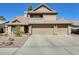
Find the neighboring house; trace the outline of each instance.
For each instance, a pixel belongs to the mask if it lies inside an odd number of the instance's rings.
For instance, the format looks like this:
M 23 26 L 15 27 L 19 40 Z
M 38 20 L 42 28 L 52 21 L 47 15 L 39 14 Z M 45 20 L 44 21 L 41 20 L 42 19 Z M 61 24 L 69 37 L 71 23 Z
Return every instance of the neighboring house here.
M 79 29 L 79 21 L 72 21 L 72 26 L 71 24 L 72 29 Z
M 72 23 L 66 20 L 58 19 L 57 16 L 58 12 L 57 11 L 50 8 L 45 4 L 40 4 L 39 6 L 34 9 L 33 9 L 29 11 L 27 11 L 29 12 L 23 15 L 25 16 L 18 16 L 13 19 L 13 21 L 9 22 L 7 25 L 8 33 L 9 35 L 13 34 L 14 30 L 15 32 L 15 27 L 18 26 L 20 26 L 20 30 L 24 32 L 24 33 L 33 34 L 38 34 L 42 35 L 46 34 L 55 35 L 53 34 L 57 35 L 70 34 L 71 34 L 71 25 Z
M 0 19 L 0 33 L 5 33 L 6 31 L 6 25 L 5 24 L 9 22 L 7 21 L 1 21 Z
M 72 21 L 71 30 L 71 34 L 79 34 L 79 21 Z

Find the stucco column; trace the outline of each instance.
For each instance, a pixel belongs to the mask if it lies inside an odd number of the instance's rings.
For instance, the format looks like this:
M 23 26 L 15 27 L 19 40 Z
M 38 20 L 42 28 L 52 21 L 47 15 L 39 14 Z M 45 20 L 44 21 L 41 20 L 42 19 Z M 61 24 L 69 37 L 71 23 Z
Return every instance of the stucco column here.
M 68 35 L 72 34 L 71 33 L 71 27 L 72 26 L 68 25 Z
M 21 26 L 21 31 L 24 32 L 24 26 Z
M 11 26 L 8 26 L 8 35 L 11 35 Z
M 31 36 L 32 32 L 32 27 L 33 26 L 29 25 L 29 33 Z
M 58 34 L 57 33 L 57 25 L 54 25 L 54 35 Z
M 5 33 L 8 34 L 8 27 L 9 26 L 5 25 Z

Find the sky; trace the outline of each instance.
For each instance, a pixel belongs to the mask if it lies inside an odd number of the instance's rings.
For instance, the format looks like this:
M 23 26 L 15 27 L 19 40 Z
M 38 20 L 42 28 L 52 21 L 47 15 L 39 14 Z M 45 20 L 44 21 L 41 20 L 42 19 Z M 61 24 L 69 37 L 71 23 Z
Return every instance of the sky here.
M 40 4 L 38 3 L 0 3 L 0 16 L 4 16 L 8 21 L 12 20 L 15 16 L 23 16 L 24 15 L 24 11 L 27 11 L 28 9 L 29 4 L 31 4 L 33 7 L 34 8 L 38 6 Z M 51 8 L 57 11 L 58 13 L 57 17 L 59 18 L 63 18 L 67 20 L 79 20 L 79 3 L 46 3 L 46 5 L 47 5 Z

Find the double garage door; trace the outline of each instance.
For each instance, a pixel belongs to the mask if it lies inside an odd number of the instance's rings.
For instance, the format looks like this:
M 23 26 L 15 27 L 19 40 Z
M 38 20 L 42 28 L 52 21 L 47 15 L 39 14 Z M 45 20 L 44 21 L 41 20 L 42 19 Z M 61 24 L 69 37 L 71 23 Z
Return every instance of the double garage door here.
M 56 30 L 54 29 L 54 25 L 32 25 L 32 34 L 51 34 L 49 35 L 58 34 L 67 34 L 67 26 L 64 26 L 58 25 Z
M 53 34 L 53 25 L 32 25 L 32 34 Z

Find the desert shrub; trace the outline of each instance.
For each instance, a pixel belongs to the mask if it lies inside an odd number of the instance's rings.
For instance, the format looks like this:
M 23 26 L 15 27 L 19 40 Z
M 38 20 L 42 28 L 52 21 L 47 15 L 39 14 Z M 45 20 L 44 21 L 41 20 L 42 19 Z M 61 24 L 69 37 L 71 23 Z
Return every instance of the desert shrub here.
M 16 26 L 15 29 L 15 35 L 17 36 L 21 36 L 20 26 Z

